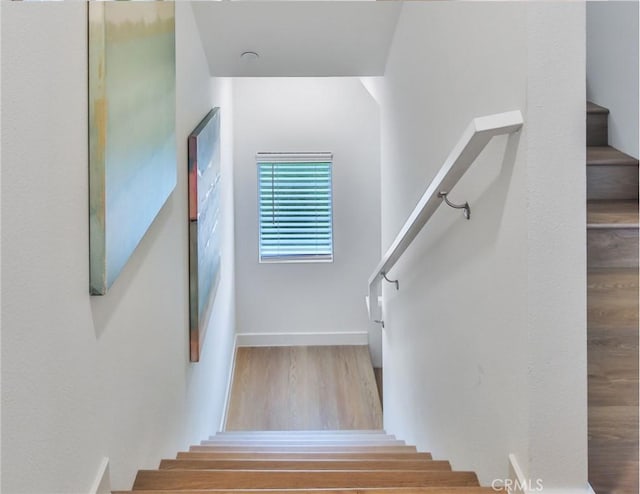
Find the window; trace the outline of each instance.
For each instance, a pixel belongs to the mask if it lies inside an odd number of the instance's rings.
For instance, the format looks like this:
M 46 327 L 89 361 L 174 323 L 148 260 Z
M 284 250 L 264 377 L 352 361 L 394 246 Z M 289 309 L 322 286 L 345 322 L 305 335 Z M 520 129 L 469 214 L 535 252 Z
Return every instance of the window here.
M 332 213 L 332 153 L 258 153 L 256 156 L 258 171 L 259 217 L 259 254 L 261 262 L 307 261 L 312 262 L 333 260 Z

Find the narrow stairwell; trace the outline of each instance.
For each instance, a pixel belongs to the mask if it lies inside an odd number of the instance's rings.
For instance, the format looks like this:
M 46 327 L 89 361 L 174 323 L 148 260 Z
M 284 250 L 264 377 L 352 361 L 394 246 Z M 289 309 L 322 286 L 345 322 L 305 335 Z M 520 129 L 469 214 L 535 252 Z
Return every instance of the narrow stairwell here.
M 608 109 L 587 102 L 587 193 L 588 367 L 589 482 L 597 494 L 639 493 L 638 474 L 638 232 L 639 228 L 638 199 L 638 160 L 608 145 Z
M 496 490 L 480 487 L 475 472 L 452 471 L 450 462 L 433 460 L 429 453 L 422 453 L 382 431 L 259 431 L 221 432 L 184 452 L 177 453 L 176 459 L 162 460 L 157 470 L 142 470 L 138 472 L 132 491 L 118 491 L 114 494 L 141 492 L 148 494 L 201 494 L 209 492 L 239 494 L 249 491 L 269 494 L 302 491 L 306 494 L 336 494 L 342 491 L 363 494 L 488 494 Z

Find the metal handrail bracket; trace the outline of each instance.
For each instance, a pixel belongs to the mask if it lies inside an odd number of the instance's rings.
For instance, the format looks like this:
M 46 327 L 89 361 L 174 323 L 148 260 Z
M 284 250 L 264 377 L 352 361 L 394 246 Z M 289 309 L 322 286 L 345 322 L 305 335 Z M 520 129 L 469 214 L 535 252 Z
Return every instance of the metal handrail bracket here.
M 393 267 L 446 197 L 447 193 L 453 188 L 493 137 L 518 132 L 523 125 L 523 118 L 520 110 L 512 111 L 474 118 L 464 131 L 461 137 L 430 184 L 427 188 L 396 237 L 369 279 L 367 303 L 370 320 L 382 322 L 381 305 L 369 302 L 378 300 L 379 286 L 382 279 Z M 444 198 L 441 191 L 446 191 Z

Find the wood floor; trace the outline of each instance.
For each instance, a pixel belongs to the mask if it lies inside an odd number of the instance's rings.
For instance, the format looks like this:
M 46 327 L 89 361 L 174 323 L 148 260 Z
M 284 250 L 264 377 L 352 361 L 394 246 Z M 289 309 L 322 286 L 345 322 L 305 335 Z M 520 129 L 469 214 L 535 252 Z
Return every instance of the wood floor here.
M 298 347 L 239 347 L 237 351 L 232 388 L 226 422 L 226 430 L 374 430 L 382 428 L 382 416 L 381 405 L 368 349 L 366 346 L 326 346 Z

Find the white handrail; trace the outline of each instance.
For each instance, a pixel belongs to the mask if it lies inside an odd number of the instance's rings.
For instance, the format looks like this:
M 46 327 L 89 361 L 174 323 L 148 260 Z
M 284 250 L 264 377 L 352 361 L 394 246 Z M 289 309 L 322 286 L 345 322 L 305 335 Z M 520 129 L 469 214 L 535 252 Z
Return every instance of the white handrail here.
M 378 297 L 379 285 L 383 276 L 392 268 L 440 205 L 445 201 L 438 194 L 443 191 L 448 193 L 465 173 L 491 139 L 495 136 L 514 133 L 523 126 L 523 118 L 520 111 L 512 111 L 475 118 L 470 123 L 436 175 L 420 199 L 402 228 L 369 279 L 368 295 L 366 299 L 370 320 L 382 322 Z

